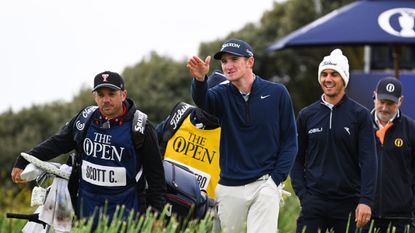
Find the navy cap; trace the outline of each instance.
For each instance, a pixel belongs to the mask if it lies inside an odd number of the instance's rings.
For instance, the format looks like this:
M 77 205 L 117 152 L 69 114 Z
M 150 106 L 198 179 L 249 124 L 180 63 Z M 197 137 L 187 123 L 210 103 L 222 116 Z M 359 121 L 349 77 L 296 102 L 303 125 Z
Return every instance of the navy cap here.
M 208 76 L 207 81 L 208 88 L 211 88 L 227 80 L 224 74 L 219 71 L 220 70 L 215 70 L 212 74 Z
M 223 53 L 227 53 L 242 57 L 252 57 L 254 56 L 253 51 L 251 47 L 247 42 L 237 39 L 233 39 L 226 41 L 222 46 L 220 50 L 214 55 L 214 59 L 219 60 L 220 60 L 223 54 Z
M 97 74 L 94 79 L 94 86 L 93 91 L 95 91 L 99 88 L 104 87 L 110 88 L 116 90 L 123 90 L 125 89 L 124 82 L 121 76 L 117 73 L 109 71 L 104 71 L 104 72 Z
M 393 78 L 386 78 L 379 81 L 376 88 L 377 99 L 382 100 L 389 100 L 398 103 L 402 93 L 401 83 L 398 79 L 391 77 Z

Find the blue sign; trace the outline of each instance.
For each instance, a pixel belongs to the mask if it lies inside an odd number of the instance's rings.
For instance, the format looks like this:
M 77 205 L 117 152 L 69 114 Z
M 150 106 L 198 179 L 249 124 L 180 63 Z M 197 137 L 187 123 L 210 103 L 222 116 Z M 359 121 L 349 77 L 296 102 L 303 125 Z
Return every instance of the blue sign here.
M 378 81 L 386 77 L 394 77 L 393 73 L 379 72 L 364 73 L 357 71 L 353 71 L 351 74 L 350 80 L 346 91 L 349 96 L 371 110 L 374 108 L 373 93 L 376 87 Z M 415 73 L 400 73 L 400 80 L 402 84 L 402 95 L 404 96 L 404 100 L 401 106 L 402 113 L 407 115 L 413 119 L 415 119 Z

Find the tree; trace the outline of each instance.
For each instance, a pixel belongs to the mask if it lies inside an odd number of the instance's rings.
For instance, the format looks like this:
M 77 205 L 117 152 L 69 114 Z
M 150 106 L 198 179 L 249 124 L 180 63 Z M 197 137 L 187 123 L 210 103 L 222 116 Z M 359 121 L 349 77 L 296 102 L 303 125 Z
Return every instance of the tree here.
M 186 61 L 176 61 L 167 57 L 162 57 L 153 51 L 148 59 L 144 59 L 133 67 L 127 67 L 123 73 L 129 96 L 136 101 L 138 108 L 148 114 L 151 121 L 158 123 L 166 117 L 176 103 L 180 101 L 191 103 L 190 90 L 191 77 L 186 68 Z
M 317 81 L 318 64 L 334 47 L 305 48 L 287 49 L 271 53 L 267 52 L 266 48 L 278 39 L 339 7 L 351 2 L 353 0 L 315 0 L 311 1 L 297 0 L 288 0 L 281 3 L 275 2 L 272 9 L 264 13 L 259 23 L 249 23 L 239 30 L 231 33 L 224 38 L 213 41 L 201 43 L 199 50 L 199 55 L 204 58 L 215 53 L 224 41 L 230 38 L 239 38 L 247 41 L 253 46 L 255 55 L 255 63 L 254 72 L 267 79 L 285 84 L 291 94 L 296 111 L 315 100 L 322 94 Z M 159 56 L 156 52 L 151 52 L 148 57 L 143 59 L 133 66 L 125 69 L 122 74 L 125 80 L 129 96 L 136 101 L 138 108 L 148 114 L 151 121 L 157 123 L 165 118 L 177 102 L 181 101 L 192 103 L 190 94 L 191 76 L 186 67 L 186 61 L 176 61 L 171 58 Z M 94 104 L 90 88 L 83 88 L 71 102 L 55 102 L 44 105 L 36 105 L 16 113 L 9 111 L 0 115 L 0 162 L 11 168 L 16 157 L 21 151 L 25 151 L 59 130 L 59 128 L 82 108 Z M 341 47 L 347 55 L 352 69 L 358 68 L 362 63 L 362 48 L 356 47 Z M 212 61 L 211 70 L 220 68 L 218 62 Z
M 239 38 L 248 41 L 254 49 L 255 61 L 254 72 L 267 79 L 285 84 L 290 92 L 293 100 L 294 106 L 296 112 L 303 107 L 316 100 L 321 94 L 321 90 L 318 84 L 317 78 L 318 66 L 323 57 L 335 48 L 330 46 L 314 48 L 299 48 L 287 49 L 275 52 L 271 52 L 267 51 L 267 47 L 280 38 L 339 7 L 351 2 L 353 0 L 341 0 L 337 1 L 323 0 L 306 1 L 302 0 L 289 0 L 281 3 L 275 2 L 273 8 L 263 14 L 259 24 L 250 23 L 246 25 L 238 31 L 231 33 L 224 38 L 217 41 L 202 43 L 200 47 L 199 54 L 203 57 L 210 55 L 218 49 L 223 42 L 231 38 Z M 362 64 L 361 60 L 362 48 L 350 47 L 342 47 L 350 59 L 351 63 L 351 68 L 356 68 L 358 64 Z M 213 67 L 218 67 L 218 64 L 214 64 Z

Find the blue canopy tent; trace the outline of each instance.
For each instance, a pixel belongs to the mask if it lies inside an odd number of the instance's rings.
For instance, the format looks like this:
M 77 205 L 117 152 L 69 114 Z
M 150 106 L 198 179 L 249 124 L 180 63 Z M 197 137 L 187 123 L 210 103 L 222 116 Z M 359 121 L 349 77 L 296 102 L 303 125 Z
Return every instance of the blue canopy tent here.
M 379 45 L 390 44 L 394 46 L 394 65 L 395 77 L 399 78 L 399 68 L 400 46 L 403 44 L 415 44 L 415 0 L 360 0 L 338 9 L 318 19 L 278 40 L 268 48 L 271 51 L 278 50 L 289 47 L 328 45 Z

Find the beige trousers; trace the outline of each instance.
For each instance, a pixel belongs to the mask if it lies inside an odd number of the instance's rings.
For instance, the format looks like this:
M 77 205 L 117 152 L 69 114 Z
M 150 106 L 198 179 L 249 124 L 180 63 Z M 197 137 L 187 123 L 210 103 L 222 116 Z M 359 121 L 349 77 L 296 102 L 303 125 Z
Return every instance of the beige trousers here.
M 278 228 L 278 218 L 281 193 L 275 183 L 270 176 L 264 176 L 258 180 L 246 185 L 238 186 L 226 186 L 218 184 L 216 188 L 216 198 L 218 206 L 217 213 L 219 217 L 220 225 L 224 233 L 240 233 L 244 232 L 251 233 L 276 233 Z

